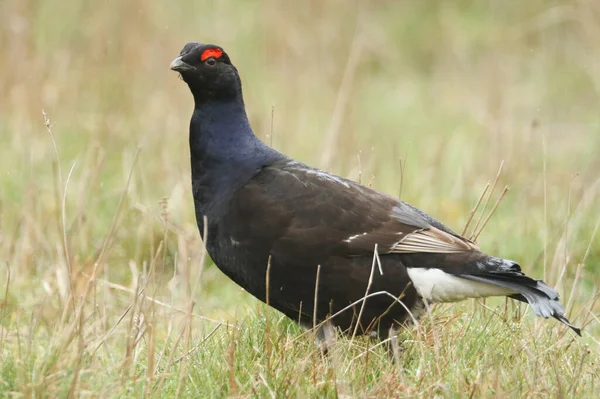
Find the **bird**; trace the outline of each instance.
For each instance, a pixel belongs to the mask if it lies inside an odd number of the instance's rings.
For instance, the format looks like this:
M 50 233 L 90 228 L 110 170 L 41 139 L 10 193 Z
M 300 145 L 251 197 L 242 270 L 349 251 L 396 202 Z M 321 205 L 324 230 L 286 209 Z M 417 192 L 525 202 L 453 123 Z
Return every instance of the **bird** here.
M 195 101 L 189 131 L 192 192 L 198 228 L 208 254 L 222 272 L 245 290 L 306 328 L 329 325 L 347 334 L 366 334 L 385 340 L 397 329 L 417 321 L 430 304 L 461 301 L 470 298 L 505 296 L 529 304 L 537 316 L 556 319 L 581 336 L 581 330 L 568 321 L 557 291 L 542 281 L 526 276 L 517 262 L 483 254 L 475 242 L 463 237 L 422 211 L 403 201 L 350 180 L 309 166 L 293 159 L 268 146 L 254 134 L 246 114 L 240 75 L 223 48 L 217 45 L 192 42 L 186 44 L 170 66 L 188 86 Z

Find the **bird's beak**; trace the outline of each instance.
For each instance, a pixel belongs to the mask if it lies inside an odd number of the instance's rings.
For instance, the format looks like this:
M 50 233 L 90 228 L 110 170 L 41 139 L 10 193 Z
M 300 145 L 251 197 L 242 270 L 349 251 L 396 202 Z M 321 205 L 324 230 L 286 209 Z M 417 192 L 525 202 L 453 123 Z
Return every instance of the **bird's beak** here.
M 176 71 L 181 72 L 195 69 L 194 67 L 188 64 L 183 61 L 181 56 L 180 56 L 176 58 L 175 58 L 170 65 L 170 69 Z

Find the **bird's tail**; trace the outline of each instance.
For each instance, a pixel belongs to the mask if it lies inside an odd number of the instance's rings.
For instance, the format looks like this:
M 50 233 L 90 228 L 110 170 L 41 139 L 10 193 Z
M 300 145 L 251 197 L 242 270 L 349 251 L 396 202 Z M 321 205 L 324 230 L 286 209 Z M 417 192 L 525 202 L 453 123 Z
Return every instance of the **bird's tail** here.
M 524 302 L 529 303 L 532 307 L 537 315 L 547 318 L 551 316 L 572 329 L 576 333 L 581 337 L 581 329 L 573 325 L 569 321 L 564 315 L 565 311 L 563 307 L 557 299 L 530 297 L 529 298 L 522 294 L 517 294 L 509 296 L 512 298 Z
M 581 330 L 569 322 L 565 315 L 565 310 L 559 301 L 559 297 L 558 292 L 540 280 L 533 279 L 523 274 L 520 270 L 519 265 L 514 262 L 497 258 L 490 257 L 489 262 L 498 263 L 502 262 L 504 264 L 493 271 L 488 268 L 489 272 L 475 275 L 461 275 L 461 277 L 471 280 L 491 284 L 509 289 L 517 292 L 509 297 L 529 304 L 537 315 L 546 318 L 553 317 L 569 327 L 581 337 Z

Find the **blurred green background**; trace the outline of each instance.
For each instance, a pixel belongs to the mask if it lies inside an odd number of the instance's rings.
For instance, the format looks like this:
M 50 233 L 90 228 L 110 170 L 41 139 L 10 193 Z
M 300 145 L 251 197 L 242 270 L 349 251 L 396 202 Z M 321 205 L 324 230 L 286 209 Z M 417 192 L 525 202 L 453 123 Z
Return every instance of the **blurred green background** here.
M 5 287 L 9 268 L 12 277 L 1 306 L 5 316 L 14 321 L 35 314 L 48 331 L 52 331 L 72 291 L 80 295 L 99 258 L 102 279 L 133 288 L 137 273 L 147 271 L 163 239 L 165 251 L 158 257 L 155 297 L 185 304 L 185 284 L 198 273 L 202 248 L 195 225 L 189 175 L 188 123 L 194 105 L 190 93 L 168 66 L 187 41 L 198 41 L 223 46 L 240 72 L 248 114 L 257 135 L 287 155 L 398 196 L 413 204 L 460 232 L 487 181 L 494 179 L 501 161 L 504 169 L 488 209 L 506 184 L 511 189 L 479 239 L 483 251 L 519 261 L 527 272 L 555 284 L 582 320 L 600 308 L 590 301 L 600 280 L 600 237 L 594 233 L 600 213 L 600 3 L 596 1 L 312 1 L 161 1 L 5 0 L 0 5 L 0 284 Z M 197 291 L 195 313 L 232 322 L 257 306 L 255 301 L 208 264 Z M 107 312 L 114 318 L 124 309 L 117 294 L 104 295 Z M 47 112 L 56 146 L 43 123 L 42 110 Z M 588 329 L 598 338 L 597 322 Z

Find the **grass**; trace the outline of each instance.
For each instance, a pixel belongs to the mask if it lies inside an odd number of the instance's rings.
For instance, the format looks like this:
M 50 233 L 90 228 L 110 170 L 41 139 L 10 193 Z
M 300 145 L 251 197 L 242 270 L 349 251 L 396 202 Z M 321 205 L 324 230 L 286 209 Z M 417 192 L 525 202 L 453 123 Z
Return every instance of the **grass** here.
M 594 1 L 462 2 L 290 2 L 186 2 L 173 6 L 163 2 L 9 1 L 0 2 L 0 171 L 0 396 L 5 397 L 506 397 L 597 397 L 600 336 L 598 286 L 600 280 L 599 209 L 600 173 L 599 61 L 596 56 L 600 22 L 600 8 Z M 575 324 L 585 327 L 581 340 L 556 322 L 536 319 L 527 308 L 502 299 L 438 306 L 415 327 L 401 332 L 401 356 L 393 363 L 383 347 L 363 338 L 337 338 L 328 357 L 321 357 L 311 335 L 249 296 L 223 276 L 204 253 L 194 221 L 189 178 L 187 128 L 193 102 L 186 88 L 167 67 L 188 39 L 222 44 L 241 72 L 249 115 L 257 134 L 290 156 L 397 195 L 461 231 L 487 182 L 494 180 L 500 163 L 504 169 L 487 208 L 491 209 L 505 184 L 511 188 L 477 240 L 484 251 L 519 261 L 527 272 L 557 286 Z M 42 109 L 51 121 L 45 126 Z

